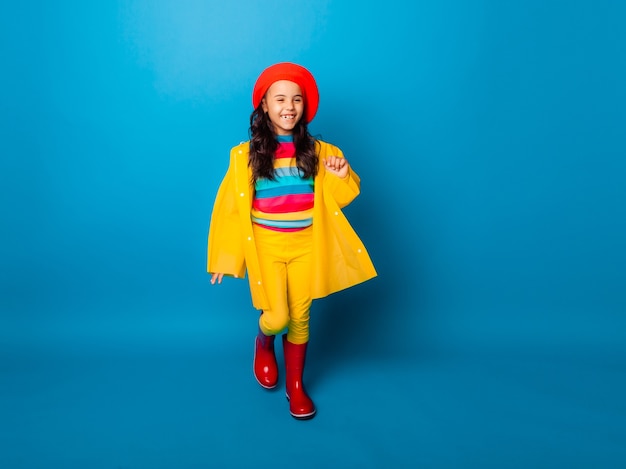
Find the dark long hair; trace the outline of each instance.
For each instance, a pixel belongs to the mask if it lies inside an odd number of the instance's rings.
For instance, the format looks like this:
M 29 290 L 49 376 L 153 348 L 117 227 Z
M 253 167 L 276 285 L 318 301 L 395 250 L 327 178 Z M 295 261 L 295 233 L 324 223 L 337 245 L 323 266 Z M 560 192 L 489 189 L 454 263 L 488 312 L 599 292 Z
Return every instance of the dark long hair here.
M 270 118 L 263 110 L 261 103 L 251 114 L 249 131 L 250 139 L 249 164 L 252 170 L 252 183 L 261 178 L 275 179 L 274 170 L 274 157 L 278 144 Z M 293 138 L 295 149 L 296 163 L 302 178 L 315 177 L 318 170 L 318 158 L 315 146 L 315 139 L 309 134 L 307 124 L 301 119 L 293 129 Z

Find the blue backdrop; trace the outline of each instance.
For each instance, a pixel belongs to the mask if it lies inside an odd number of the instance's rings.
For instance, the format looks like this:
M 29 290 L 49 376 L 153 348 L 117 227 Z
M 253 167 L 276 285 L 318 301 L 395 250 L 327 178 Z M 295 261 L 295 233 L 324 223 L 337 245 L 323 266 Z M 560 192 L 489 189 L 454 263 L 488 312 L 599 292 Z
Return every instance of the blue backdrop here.
M 613 467 L 626 463 L 624 406 L 626 351 L 626 138 L 626 4 L 617 1 L 521 2 L 442 0 L 383 2 L 301 1 L 289 6 L 277 1 L 116 1 L 15 2 L 0 9 L 0 164 L 2 220 L 0 314 L 3 408 L 0 461 L 6 467 L 205 467 L 246 467 L 275 440 L 258 442 L 258 434 L 305 432 L 306 449 L 277 445 L 269 454 L 305 457 L 301 465 L 359 467 L 423 463 L 428 467 L 540 467 L 561 463 L 569 467 Z M 257 390 L 249 372 L 256 317 L 245 282 L 232 280 L 212 287 L 205 272 L 206 238 L 213 199 L 228 163 L 229 147 L 247 139 L 252 85 L 262 69 L 277 61 L 296 61 L 314 72 L 321 92 L 320 109 L 310 132 L 342 148 L 362 180 L 362 194 L 345 212 L 368 247 L 380 277 L 314 304 L 310 361 L 311 386 L 321 403 L 319 417 L 305 424 L 289 421 L 284 400 Z

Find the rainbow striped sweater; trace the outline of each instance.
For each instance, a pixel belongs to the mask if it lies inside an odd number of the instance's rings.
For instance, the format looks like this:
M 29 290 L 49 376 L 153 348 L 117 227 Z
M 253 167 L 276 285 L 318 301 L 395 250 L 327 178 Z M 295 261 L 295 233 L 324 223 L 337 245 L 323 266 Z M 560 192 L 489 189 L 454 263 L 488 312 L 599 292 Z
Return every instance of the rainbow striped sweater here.
M 274 159 L 275 179 L 273 180 L 262 178 L 256 181 L 251 213 L 252 222 L 277 231 L 294 231 L 301 230 L 312 225 L 313 221 L 314 191 L 314 178 L 302 178 L 296 164 L 295 149 L 292 136 L 277 136 L 278 144 Z

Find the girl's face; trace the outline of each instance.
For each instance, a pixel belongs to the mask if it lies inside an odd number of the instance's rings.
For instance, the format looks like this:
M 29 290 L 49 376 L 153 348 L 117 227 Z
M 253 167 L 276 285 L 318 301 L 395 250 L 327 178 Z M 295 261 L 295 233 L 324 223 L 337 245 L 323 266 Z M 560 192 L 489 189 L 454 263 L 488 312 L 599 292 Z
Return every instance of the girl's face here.
M 273 125 L 275 134 L 280 135 L 291 135 L 295 126 L 302 117 L 304 110 L 304 101 L 300 87 L 296 83 L 286 80 L 281 80 L 275 82 L 271 85 L 262 101 L 263 110 L 267 113 Z

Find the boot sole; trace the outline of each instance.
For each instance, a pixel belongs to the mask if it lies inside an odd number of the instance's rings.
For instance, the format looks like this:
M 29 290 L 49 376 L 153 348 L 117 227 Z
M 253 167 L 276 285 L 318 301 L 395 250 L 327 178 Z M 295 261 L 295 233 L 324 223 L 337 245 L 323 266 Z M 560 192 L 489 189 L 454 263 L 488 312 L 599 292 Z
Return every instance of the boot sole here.
M 294 418 L 298 420 L 308 420 L 313 418 L 316 414 L 316 412 L 304 415 L 294 414 L 290 412 L 290 413 L 292 416 Z
M 262 388 L 267 389 L 269 390 L 274 389 L 277 387 L 277 384 L 276 384 L 272 386 L 267 386 L 260 382 L 255 375 L 255 378 L 257 382 Z

